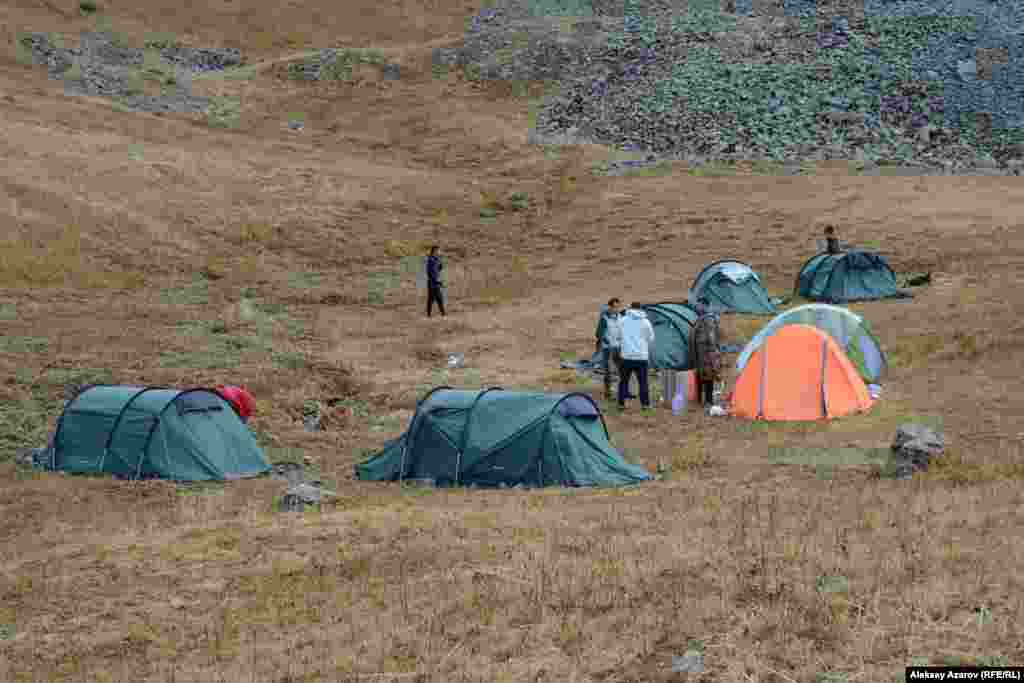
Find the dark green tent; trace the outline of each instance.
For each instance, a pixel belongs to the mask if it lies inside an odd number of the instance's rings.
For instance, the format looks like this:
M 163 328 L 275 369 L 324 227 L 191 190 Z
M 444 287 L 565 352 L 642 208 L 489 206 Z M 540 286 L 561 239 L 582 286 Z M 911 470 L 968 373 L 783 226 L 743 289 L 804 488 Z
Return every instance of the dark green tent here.
M 103 473 L 129 478 L 158 478 L 182 481 L 220 481 L 259 475 L 269 471 L 270 467 L 253 435 L 228 403 L 212 390 L 198 388 L 186 390 L 156 387 L 94 385 L 83 390 L 67 404 L 58 420 L 47 454 L 48 469 L 77 473 Z
M 776 308 L 755 271 L 747 264 L 734 260 L 720 260 L 706 266 L 698 275 L 689 291 L 688 300 L 691 305 L 696 303 L 702 296 L 709 299 L 712 310 L 721 313 L 740 313 L 760 315 L 776 314 Z
M 808 260 L 800 270 L 795 284 L 796 294 L 809 300 L 830 303 L 841 303 L 892 298 L 909 298 L 910 295 L 898 289 L 895 275 L 885 259 L 880 255 L 863 251 L 849 251 L 837 254 L 820 253 Z
M 407 430 L 402 436 L 386 444 L 381 452 L 355 468 L 358 480 L 393 481 L 408 479 L 433 480 L 438 486 L 473 485 L 484 487 L 517 486 L 614 486 L 638 483 L 652 478 L 642 467 L 626 463 L 609 442 L 606 426 L 596 403 L 589 396 L 579 393 L 555 394 L 515 392 L 494 388 L 481 391 L 458 390 L 441 386 L 428 393 L 420 402 Z
M 646 313 L 654 329 L 655 339 L 653 346 L 650 350 L 649 366 L 653 369 L 665 369 L 682 371 L 691 369 L 689 357 L 690 335 L 698 316 L 697 312 L 686 303 L 665 302 L 653 304 L 646 304 L 641 307 Z

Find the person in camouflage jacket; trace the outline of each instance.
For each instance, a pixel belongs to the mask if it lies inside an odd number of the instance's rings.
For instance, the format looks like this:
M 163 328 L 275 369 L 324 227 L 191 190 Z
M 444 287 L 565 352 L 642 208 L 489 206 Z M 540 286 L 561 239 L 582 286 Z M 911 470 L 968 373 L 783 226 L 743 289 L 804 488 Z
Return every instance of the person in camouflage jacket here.
M 702 297 L 697 305 L 698 318 L 692 330 L 690 342 L 690 357 L 691 365 L 696 372 L 698 400 L 707 406 L 712 406 L 714 384 L 720 380 L 722 367 L 719 324 L 717 316 L 710 312 L 708 299 Z

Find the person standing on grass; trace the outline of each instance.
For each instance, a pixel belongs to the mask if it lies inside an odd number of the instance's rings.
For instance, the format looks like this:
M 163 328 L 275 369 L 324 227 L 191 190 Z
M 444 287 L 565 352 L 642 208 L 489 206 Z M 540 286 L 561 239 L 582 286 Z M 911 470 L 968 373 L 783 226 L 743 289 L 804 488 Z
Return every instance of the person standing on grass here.
M 641 309 L 641 305 L 634 302 L 624 315 L 622 321 L 622 337 L 620 375 L 618 391 L 618 402 L 620 409 L 625 407 L 631 375 L 637 374 L 639 386 L 639 396 L 642 407 L 646 409 L 650 407 L 648 380 L 650 348 L 654 341 L 655 335 L 653 327 L 645 312 Z
M 432 245 L 425 261 L 427 280 L 428 297 L 427 302 L 427 317 L 431 317 L 432 313 L 433 305 L 436 302 L 442 317 L 446 316 L 444 302 L 443 283 L 441 279 L 441 272 L 443 269 L 443 263 L 438 255 L 439 245 Z
M 713 405 L 714 384 L 720 379 L 722 364 L 720 344 L 720 331 L 718 318 L 711 312 L 709 299 L 702 297 L 698 300 L 696 308 L 698 315 L 691 334 L 690 345 L 690 356 L 691 366 L 695 369 L 699 401 L 709 408 Z
M 613 368 L 617 375 L 620 371 L 622 334 L 621 321 L 621 300 L 614 296 L 603 309 L 595 334 L 597 350 L 601 353 L 601 365 L 604 370 L 604 380 L 605 398 L 610 401 L 612 397 L 612 374 Z
M 826 252 L 831 255 L 841 253 L 841 251 L 838 238 L 835 235 L 835 228 L 830 224 L 825 226 L 824 231 L 826 242 Z

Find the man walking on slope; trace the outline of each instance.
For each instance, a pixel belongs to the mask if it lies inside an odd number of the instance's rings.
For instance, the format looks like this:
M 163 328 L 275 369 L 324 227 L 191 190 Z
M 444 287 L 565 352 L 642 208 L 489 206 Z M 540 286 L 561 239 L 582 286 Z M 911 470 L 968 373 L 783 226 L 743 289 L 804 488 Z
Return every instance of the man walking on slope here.
M 653 326 L 638 303 L 633 303 L 623 316 L 620 376 L 618 391 L 619 408 L 624 408 L 631 375 L 637 374 L 639 386 L 639 398 L 643 408 L 650 408 L 648 380 L 650 346 L 654 343 L 655 335 Z
M 690 342 L 690 362 L 696 372 L 698 400 L 708 407 L 713 406 L 713 394 L 714 384 L 720 379 L 721 369 L 720 332 L 718 318 L 710 310 L 710 301 L 705 297 L 701 297 L 697 304 L 698 318 L 694 325 Z
M 622 329 L 621 302 L 619 298 L 613 297 L 603 309 L 595 332 L 597 349 L 601 354 L 601 363 L 604 370 L 604 387 L 606 400 L 610 400 L 612 396 L 612 372 L 620 373 L 621 357 Z
M 439 247 L 436 245 L 431 246 L 429 255 L 425 261 L 425 265 L 427 277 L 428 298 L 427 303 L 427 317 L 431 317 L 434 302 L 436 302 L 442 317 L 446 316 L 444 305 L 443 286 L 440 273 L 443 268 L 443 264 L 440 258 L 437 254 Z

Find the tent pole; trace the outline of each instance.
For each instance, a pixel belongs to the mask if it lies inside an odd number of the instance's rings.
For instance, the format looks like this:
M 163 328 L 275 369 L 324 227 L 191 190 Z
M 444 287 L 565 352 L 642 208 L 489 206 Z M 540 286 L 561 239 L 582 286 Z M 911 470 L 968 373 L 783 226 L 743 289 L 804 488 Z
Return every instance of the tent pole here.
M 821 401 L 822 417 L 828 419 L 826 380 L 827 357 L 828 349 L 827 338 L 822 336 L 822 349 L 821 362 L 822 364 L 820 376 L 821 384 Z

